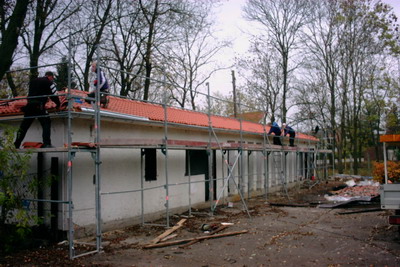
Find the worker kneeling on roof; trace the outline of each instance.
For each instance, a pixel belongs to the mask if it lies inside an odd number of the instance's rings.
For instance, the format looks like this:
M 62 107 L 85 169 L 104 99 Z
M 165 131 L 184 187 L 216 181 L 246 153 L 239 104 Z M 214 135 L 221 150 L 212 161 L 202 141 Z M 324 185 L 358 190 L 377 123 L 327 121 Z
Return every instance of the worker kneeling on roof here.
M 273 133 L 274 135 L 273 140 L 273 144 L 276 145 L 281 145 L 282 147 L 281 139 L 280 141 L 281 135 L 281 129 L 277 123 L 276 122 L 272 122 L 274 123 L 270 124 L 270 129 L 268 133 L 268 135 L 272 134 Z
M 282 128 L 284 131 L 284 136 L 290 135 L 289 136 L 289 142 L 290 146 L 294 147 L 294 143 L 295 135 L 296 135 L 294 129 L 285 123 L 282 124 Z

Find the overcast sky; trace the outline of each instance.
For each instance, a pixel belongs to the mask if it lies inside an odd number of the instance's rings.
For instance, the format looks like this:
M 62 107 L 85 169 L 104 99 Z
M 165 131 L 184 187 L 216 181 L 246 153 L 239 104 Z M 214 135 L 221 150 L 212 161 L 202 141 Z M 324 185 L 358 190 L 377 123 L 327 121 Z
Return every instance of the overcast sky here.
M 235 56 L 243 55 L 248 50 L 248 40 L 246 39 L 246 35 L 243 31 L 249 28 L 249 22 L 242 17 L 242 8 L 247 0 L 222 0 L 220 5 L 216 10 L 216 22 L 218 31 L 217 34 L 225 38 L 234 40 L 232 49 L 226 49 L 222 55 L 222 60 L 226 65 L 233 64 Z M 211 94 L 216 91 L 220 91 L 226 95 L 232 88 L 231 69 L 220 71 L 210 79 L 210 84 Z M 383 0 L 383 2 L 391 5 L 400 21 L 400 0 Z

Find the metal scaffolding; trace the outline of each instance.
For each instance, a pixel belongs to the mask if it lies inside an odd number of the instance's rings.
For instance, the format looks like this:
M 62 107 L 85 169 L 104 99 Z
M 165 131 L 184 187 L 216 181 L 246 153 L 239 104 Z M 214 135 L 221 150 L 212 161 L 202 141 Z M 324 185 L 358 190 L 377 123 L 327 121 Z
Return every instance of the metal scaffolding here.
M 68 105 L 65 111 L 51 116 L 64 117 L 67 121 L 67 143 L 65 147 L 37 149 L 29 150 L 36 153 L 58 152 L 67 153 L 66 173 L 67 195 L 67 200 L 49 199 L 35 199 L 39 202 L 57 203 L 67 205 L 68 213 L 68 229 L 69 255 L 71 259 L 93 253 L 101 252 L 102 246 L 102 216 L 101 209 L 103 196 L 116 194 L 139 193 L 141 198 L 141 221 L 143 225 L 152 224 L 145 221 L 146 214 L 144 204 L 144 199 L 147 192 L 156 189 L 165 188 L 165 215 L 166 223 L 160 226 L 169 227 L 171 213 L 169 199 L 170 187 L 188 185 L 188 213 L 192 215 L 191 185 L 198 183 L 208 183 L 209 198 L 211 213 L 215 212 L 221 200 L 225 201 L 226 188 L 233 183 L 239 196 L 244 209 L 250 217 L 246 202 L 251 196 L 252 190 L 250 180 L 254 182 L 257 176 L 264 177 L 262 182 L 264 198 L 268 198 L 269 188 L 281 186 L 288 198 L 287 184 L 302 181 L 300 177 L 311 180 L 318 179 L 327 179 L 330 168 L 332 170 L 334 161 L 332 151 L 316 144 L 293 147 L 284 146 L 280 147 L 271 144 L 264 120 L 262 140 L 259 144 L 246 144 L 243 137 L 242 118 L 239 118 L 240 130 L 235 132 L 240 138 L 239 144 L 222 144 L 212 124 L 210 87 L 207 83 L 207 90 L 208 142 L 200 141 L 169 140 L 169 127 L 168 116 L 167 95 L 165 90 L 163 106 L 164 112 L 164 137 L 159 140 L 149 140 L 145 142 L 138 140 L 119 144 L 116 140 L 101 141 L 101 126 L 100 89 L 97 84 L 93 116 L 95 132 L 94 140 L 95 146 L 86 148 L 73 146 L 72 133 L 73 119 L 76 114 L 73 110 L 73 103 L 77 97 L 68 90 L 65 95 Z M 77 153 L 90 153 L 95 167 L 95 236 L 96 240 L 93 251 L 77 252 L 79 242 L 75 241 L 74 218 L 73 173 L 74 160 Z M 117 148 L 137 149 L 141 151 L 140 161 L 141 171 L 140 183 L 141 187 L 132 190 L 101 192 L 101 154 L 104 149 Z M 183 183 L 170 183 L 168 175 L 169 171 L 169 150 L 206 150 L 208 157 L 208 174 L 203 181 L 192 181 L 189 163 L 188 181 Z M 149 187 L 144 187 L 144 161 L 143 157 L 145 148 L 152 148 L 160 150 L 164 156 L 165 183 L 159 186 Z M 261 173 L 250 171 L 249 166 L 245 167 L 245 151 L 248 158 L 254 153 L 261 153 L 263 157 L 263 167 Z M 217 158 L 219 152 L 222 161 L 221 168 L 222 177 L 213 177 L 213 160 Z M 71 40 L 68 58 L 68 88 L 71 88 L 72 50 Z M 215 186 L 220 181 L 223 187 L 218 192 Z M 331 167 L 328 163 L 328 155 L 331 155 Z M 234 155 L 234 163 L 230 162 L 232 156 L 229 152 Z M 196 129 L 195 126 L 186 125 L 185 127 Z M 98 67 L 107 67 L 101 65 L 98 59 Z M 287 168 L 290 163 L 295 168 Z M 20 148 L 20 153 L 27 150 Z M 287 173 L 287 169 L 295 171 Z M 239 102 L 239 114 L 241 105 Z M 0 119 L 5 122 L 8 119 Z M 269 170 L 271 164 L 273 169 Z M 99 53 L 96 54 L 99 60 Z M 190 153 L 188 155 L 190 163 Z

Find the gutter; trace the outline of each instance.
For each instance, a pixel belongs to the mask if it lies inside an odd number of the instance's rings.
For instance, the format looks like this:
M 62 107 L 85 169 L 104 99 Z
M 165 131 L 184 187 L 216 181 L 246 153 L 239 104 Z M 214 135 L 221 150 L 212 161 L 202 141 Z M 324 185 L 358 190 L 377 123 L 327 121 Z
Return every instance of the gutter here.
M 129 119 L 145 121 L 149 121 L 149 119 L 145 117 L 137 116 L 133 115 L 129 115 L 121 113 L 108 111 L 100 110 L 100 114 L 103 115 L 109 116 L 111 117 Z M 93 109 L 89 108 L 81 107 L 81 110 L 85 112 L 93 113 L 96 111 Z

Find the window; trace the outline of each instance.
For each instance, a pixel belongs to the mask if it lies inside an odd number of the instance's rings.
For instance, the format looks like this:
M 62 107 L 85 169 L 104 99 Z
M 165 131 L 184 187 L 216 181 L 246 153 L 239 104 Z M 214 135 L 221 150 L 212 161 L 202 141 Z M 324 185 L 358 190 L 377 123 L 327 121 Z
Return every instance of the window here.
M 185 175 L 188 176 L 189 174 L 189 165 L 190 167 L 190 175 L 208 174 L 208 158 L 207 151 L 203 150 L 186 150 L 186 159 L 185 164 L 186 168 L 185 169 Z
M 145 181 L 153 181 L 157 180 L 157 166 L 156 149 L 143 149 L 142 151 L 144 158 L 144 171 Z

